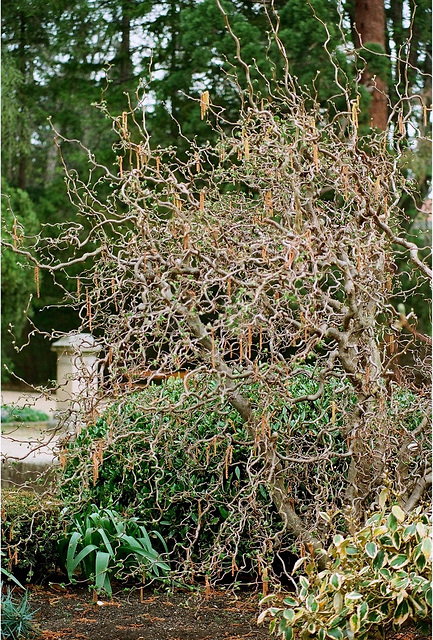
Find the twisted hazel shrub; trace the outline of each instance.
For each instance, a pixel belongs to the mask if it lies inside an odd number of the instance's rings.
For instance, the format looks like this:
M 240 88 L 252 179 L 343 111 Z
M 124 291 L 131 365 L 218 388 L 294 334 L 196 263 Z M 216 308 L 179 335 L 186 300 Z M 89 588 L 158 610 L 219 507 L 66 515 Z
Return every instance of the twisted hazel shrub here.
M 270 628 L 274 634 L 286 640 L 315 638 L 319 640 L 332 639 L 364 640 L 383 637 L 384 628 L 391 627 L 398 628 L 406 622 L 427 623 L 431 616 L 432 600 L 431 577 L 431 542 L 428 518 L 418 510 L 407 516 L 396 504 L 390 511 L 375 512 L 361 530 L 350 536 L 335 535 L 328 552 L 329 558 L 328 569 L 318 572 L 315 562 L 302 558 L 295 565 L 296 570 L 304 565 L 305 574 L 300 576 L 296 593 L 283 599 L 284 607 L 271 607 L 261 613 L 259 623 L 271 617 Z M 263 602 L 275 599 L 275 595 L 269 595 Z

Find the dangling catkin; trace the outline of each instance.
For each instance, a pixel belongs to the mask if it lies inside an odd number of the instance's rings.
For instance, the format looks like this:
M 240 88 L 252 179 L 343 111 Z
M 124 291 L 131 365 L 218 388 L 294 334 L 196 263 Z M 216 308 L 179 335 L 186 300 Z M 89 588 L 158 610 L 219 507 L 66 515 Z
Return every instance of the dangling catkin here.
M 40 296 L 40 288 L 39 271 L 39 267 L 37 266 L 35 266 L 34 271 L 34 279 L 36 286 L 36 290 L 37 298 L 41 297 Z
M 201 93 L 200 101 L 201 115 L 201 119 L 203 120 L 209 108 L 210 102 L 210 100 L 209 91 L 205 91 Z

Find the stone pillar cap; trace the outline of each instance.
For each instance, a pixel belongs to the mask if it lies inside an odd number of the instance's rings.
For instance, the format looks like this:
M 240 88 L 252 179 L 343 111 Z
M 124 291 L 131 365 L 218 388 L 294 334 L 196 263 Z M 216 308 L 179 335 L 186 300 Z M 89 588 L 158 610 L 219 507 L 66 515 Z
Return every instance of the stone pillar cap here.
M 96 353 L 101 350 L 101 346 L 97 344 L 96 339 L 91 334 L 85 333 L 78 333 L 76 334 L 71 334 L 63 337 L 52 344 L 51 350 L 57 352 L 62 351 L 66 351 L 71 353 L 78 352 L 82 354 L 86 354 Z

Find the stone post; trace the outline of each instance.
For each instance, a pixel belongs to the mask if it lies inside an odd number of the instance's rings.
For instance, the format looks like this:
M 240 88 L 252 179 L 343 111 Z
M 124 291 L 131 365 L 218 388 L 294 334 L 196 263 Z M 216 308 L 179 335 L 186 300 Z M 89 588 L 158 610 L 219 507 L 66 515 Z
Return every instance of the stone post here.
M 61 412 L 70 411 L 74 412 L 87 405 L 91 406 L 98 387 L 98 355 L 100 348 L 91 334 L 80 333 L 66 336 L 53 343 L 51 349 L 57 353 L 57 410 Z M 77 402 L 80 397 L 81 403 Z

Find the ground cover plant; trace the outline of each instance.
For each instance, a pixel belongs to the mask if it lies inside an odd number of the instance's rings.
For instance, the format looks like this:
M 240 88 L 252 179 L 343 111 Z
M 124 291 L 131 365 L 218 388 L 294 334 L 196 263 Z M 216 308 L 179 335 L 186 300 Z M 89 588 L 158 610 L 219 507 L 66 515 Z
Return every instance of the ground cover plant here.
M 49 416 L 43 412 L 30 407 L 18 407 L 11 405 L 1 405 L 1 423 L 20 422 L 43 422 L 49 420 Z
M 189 143 L 189 151 L 155 147 L 146 128 L 145 99 L 149 88 L 143 83 L 120 115 L 112 115 L 105 101 L 98 105 L 117 135 L 112 164 L 102 163 L 80 142 L 89 164 L 88 174 L 81 175 L 69 166 L 62 149 L 72 142 L 55 130 L 70 199 L 83 222 L 60 224 L 55 239 L 48 225 L 35 237 L 3 244 L 29 260 L 36 272 L 45 269 L 65 288 L 65 298 L 78 312 L 82 330 L 95 334 L 100 348 L 101 387 L 95 394 L 90 383 L 65 420 L 75 424 L 75 432 L 60 450 L 60 489 L 78 497 L 78 509 L 95 495 L 103 508 L 126 509 L 137 502 L 148 516 L 146 528 L 171 527 L 168 538 L 184 550 L 183 578 L 190 581 L 199 560 L 201 577 L 212 581 L 228 570 L 233 579 L 249 560 L 267 590 L 271 561 L 277 551 L 308 551 L 322 573 L 333 559 L 331 519 L 338 513 L 341 536 L 364 531 L 366 512 L 380 505 L 384 486 L 395 498 L 395 520 L 425 506 L 432 478 L 428 438 L 430 410 L 430 337 L 417 329 L 417 317 L 405 304 L 407 298 L 398 269 L 412 284 L 411 296 L 431 277 L 428 247 L 420 247 L 404 234 L 403 200 L 418 198 L 406 151 L 426 142 L 425 125 L 412 116 L 414 102 L 427 115 L 423 96 L 405 96 L 403 84 L 397 84 L 397 98 L 389 107 L 388 130 L 373 129 L 366 135 L 360 130 L 362 57 L 355 58 L 361 70 L 353 84 L 338 65 L 333 51 L 327 51 L 335 72 L 335 95 L 326 108 L 291 76 L 288 58 L 278 34 L 278 16 L 269 13 L 270 38 L 280 52 L 283 72 L 265 79 L 266 90 L 259 95 L 223 7 L 217 1 L 237 50 L 236 60 L 245 77 L 234 74 L 229 79 L 239 90 L 241 109 L 238 121 L 231 123 L 205 87 L 196 100 L 197 114 L 217 135 L 216 145 Z M 156 387 L 154 381 L 178 375 L 180 382 Z M 212 540 L 200 557 L 201 532 Z M 252 548 L 242 546 L 253 535 Z
M 1 636 L 2 640 L 31 640 L 40 637 L 35 623 L 36 612 L 30 606 L 27 592 L 20 596 L 8 589 L 6 593 L 1 595 Z
M 100 509 L 94 506 L 86 516 L 75 516 L 69 527 L 67 535 L 59 541 L 59 549 L 60 561 L 66 569 L 69 579 L 73 581 L 76 570 L 80 569 L 81 577 L 92 584 L 97 594 L 113 595 L 111 582 L 114 576 L 120 578 L 123 571 L 123 577 L 139 576 L 139 580 L 146 582 L 149 577 L 162 578 L 168 574 L 169 567 L 154 548 L 145 527 L 139 523 L 137 518 L 122 518 L 119 513 L 108 509 Z M 162 546 L 166 548 L 162 537 L 154 535 Z
M 260 614 L 259 621 L 272 617 L 271 630 L 277 635 L 288 640 L 295 638 L 341 639 L 346 638 L 370 639 L 383 636 L 386 629 L 398 629 L 408 621 L 417 622 L 428 635 L 432 607 L 431 572 L 431 545 L 429 518 L 418 509 L 408 517 L 398 505 L 372 513 L 362 528 L 347 536 L 336 534 L 327 552 L 329 560 L 325 571 L 319 571 L 316 563 L 306 556 L 296 563 L 296 569 L 303 568 L 304 575 L 300 575 L 296 592 L 283 599 L 283 607 L 272 607 Z M 384 508 L 388 492 L 384 488 L 380 500 Z M 275 600 L 275 596 L 268 596 L 269 601 Z

